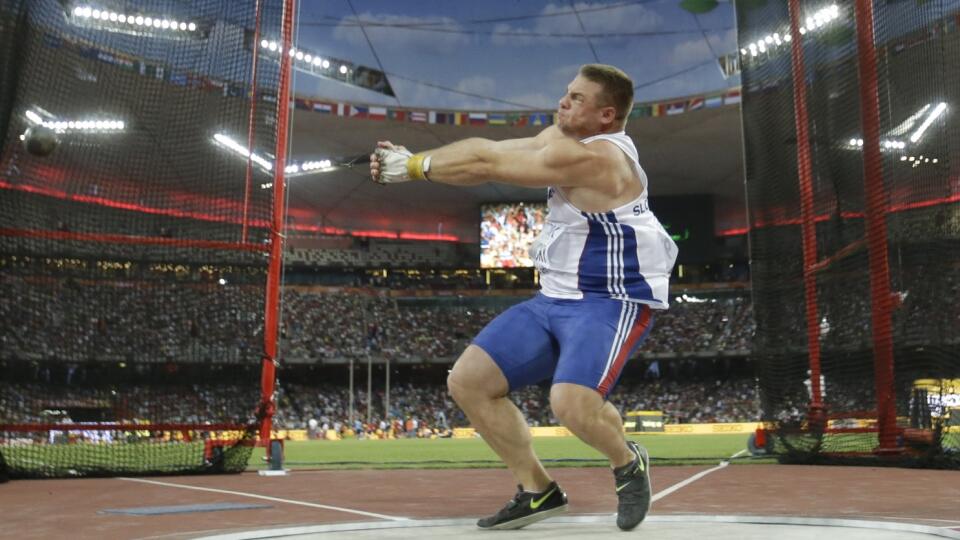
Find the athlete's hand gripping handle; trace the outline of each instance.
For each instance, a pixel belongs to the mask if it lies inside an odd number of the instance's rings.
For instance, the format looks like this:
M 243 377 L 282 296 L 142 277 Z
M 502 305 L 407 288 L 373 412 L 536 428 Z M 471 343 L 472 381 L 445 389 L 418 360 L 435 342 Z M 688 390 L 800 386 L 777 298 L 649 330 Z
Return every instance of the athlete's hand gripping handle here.
M 370 170 L 373 181 L 382 184 L 388 184 L 427 179 L 425 169 L 429 167 L 429 158 L 421 154 L 413 154 L 403 146 L 394 145 L 388 141 L 381 141 L 370 158 Z

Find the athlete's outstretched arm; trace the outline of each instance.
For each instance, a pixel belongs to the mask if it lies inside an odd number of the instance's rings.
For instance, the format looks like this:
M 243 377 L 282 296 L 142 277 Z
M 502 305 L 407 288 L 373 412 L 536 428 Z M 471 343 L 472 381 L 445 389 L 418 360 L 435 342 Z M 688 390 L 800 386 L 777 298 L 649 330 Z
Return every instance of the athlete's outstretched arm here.
M 432 181 L 456 185 L 471 185 L 493 181 L 529 187 L 564 186 L 587 186 L 605 191 L 616 191 L 616 176 L 610 173 L 613 163 L 610 154 L 603 151 L 603 145 L 586 146 L 575 139 L 564 136 L 557 130 L 547 130 L 532 139 L 516 139 L 498 142 L 480 138 L 467 139 L 420 153 L 408 159 L 409 154 L 387 156 L 375 153 L 371 158 L 371 175 L 378 181 L 383 173 L 399 167 L 402 173 L 405 168 L 413 172 L 410 178 L 400 180 L 422 177 L 423 162 L 428 156 L 430 161 L 427 177 Z M 378 147 L 392 150 L 396 148 L 390 142 L 380 142 Z M 416 162 L 412 168 L 406 165 Z

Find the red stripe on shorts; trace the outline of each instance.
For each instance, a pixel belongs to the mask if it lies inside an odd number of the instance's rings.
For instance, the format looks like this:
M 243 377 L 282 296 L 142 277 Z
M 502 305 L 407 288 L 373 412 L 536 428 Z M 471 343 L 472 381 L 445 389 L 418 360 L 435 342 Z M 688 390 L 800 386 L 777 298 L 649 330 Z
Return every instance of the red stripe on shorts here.
M 613 383 L 618 379 L 630 353 L 637 341 L 646 331 L 651 321 L 651 308 L 644 303 L 641 308 L 641 312 L 634 326 L 631 330 L 626 340 L 614 361 L 607 375 L 600 383 L 598 390 L 604 397 L 608 394 Z

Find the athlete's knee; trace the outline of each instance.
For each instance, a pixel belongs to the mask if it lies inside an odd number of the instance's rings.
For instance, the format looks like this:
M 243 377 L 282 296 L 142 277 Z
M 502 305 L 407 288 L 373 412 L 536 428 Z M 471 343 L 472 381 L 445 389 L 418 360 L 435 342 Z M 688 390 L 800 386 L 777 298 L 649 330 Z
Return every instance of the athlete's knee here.
M 461 355 L 454 365 L 447 379 L 447 388 L 452 398 L 462 407 L 478 400 L 494 399 L 505 396 L 509 388 L 506 380 L 499 368 L 486 352 L 474 345 L 470 345 Z
M 469 387 L 462 381 L 462 376 L 457 375 L 452 369 L 447 378 L 447 390 L 452 399 L 459 405 L 463 407 L 468 398 Z
M 562 383 L 553 385 L 550 394 L 550 404 L 554 415 L 563 425 L 576 430 L 579 426 L 595 423 L 597 414 L 602 406 L 602 400 L 594 390 L 583 386 Z

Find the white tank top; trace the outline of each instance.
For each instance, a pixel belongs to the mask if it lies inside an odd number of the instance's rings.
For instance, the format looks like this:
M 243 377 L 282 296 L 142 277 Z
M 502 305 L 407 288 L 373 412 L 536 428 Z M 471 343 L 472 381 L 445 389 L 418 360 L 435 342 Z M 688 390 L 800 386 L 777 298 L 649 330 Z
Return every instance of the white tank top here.
M 604 297 L 648 304 L 655 309 L 667 309 L 669 279 L 678 251 L 677 246 L 649 208 L 647 196 L 647 177 L 638 161 L 638 153 L 631 139 L 622 131 L 617 133 L 597 135 L 581 140 L 585 145 L 601 139 L 616 144 L 631 160 L 644 189 L 638 198 L 617 208 L 604 212 L 583 212 L 570 203 L 556 187 L 548 188 L 548 214 L 542 232 L 530 248 L 530 254 L 540 274 L 541 293 L 550 298 L 579 299 L 587 297 Z

